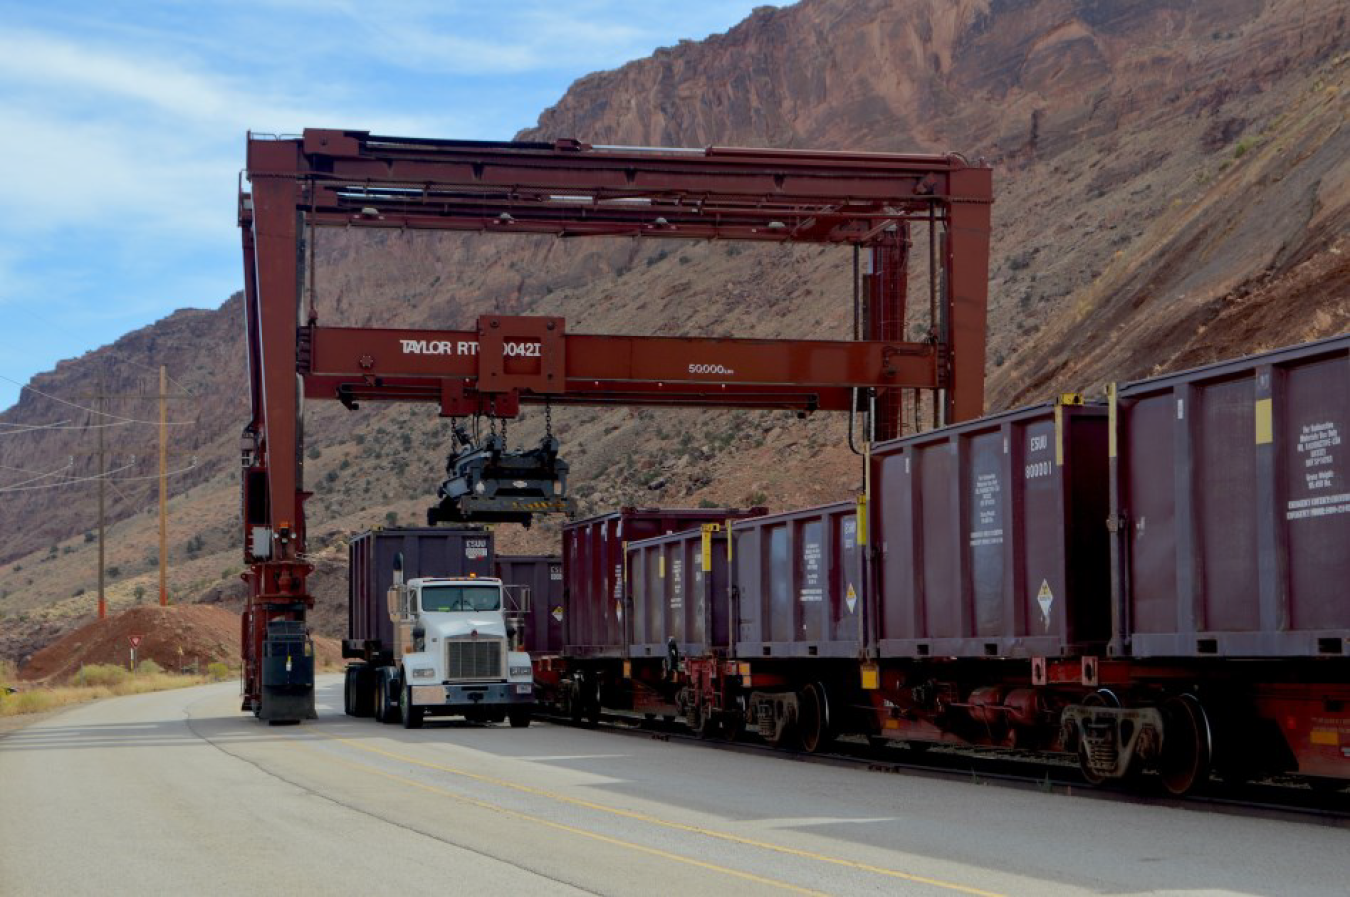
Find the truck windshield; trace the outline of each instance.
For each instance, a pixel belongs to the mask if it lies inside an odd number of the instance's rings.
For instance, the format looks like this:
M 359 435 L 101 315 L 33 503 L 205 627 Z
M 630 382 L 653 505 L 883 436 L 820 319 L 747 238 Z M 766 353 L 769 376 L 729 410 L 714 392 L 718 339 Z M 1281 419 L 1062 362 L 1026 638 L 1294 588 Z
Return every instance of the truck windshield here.
M 422 611 L 427 612 L 474 612 L 499 610 L 500 606 L 500 588 L 495 585 L 433 585 L 423 587 L 421 591 Z

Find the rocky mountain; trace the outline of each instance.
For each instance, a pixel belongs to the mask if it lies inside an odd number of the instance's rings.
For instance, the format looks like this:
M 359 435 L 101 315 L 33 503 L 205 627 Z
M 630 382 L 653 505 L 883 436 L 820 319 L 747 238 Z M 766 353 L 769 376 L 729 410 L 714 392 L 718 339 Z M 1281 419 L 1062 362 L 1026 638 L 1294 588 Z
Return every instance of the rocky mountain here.
M 1350 137 L 1346 130 L 1350 48 L 1344 3 L 1323 0 L 804 0 L 786 8 L 762 8 L 728 32 L 580 79 L 522 138 L 574 137 L 597 144 L 742 145 L 958 152 L 994 163 L 996 192 L 987 402 L 995 410 L 1065 390 L 1100 391 L 1103 383 L 1350 330 Z M 456 327 L 487 310 L 565 315 L 571 331 L 847 337 L 849 256 L 831 249 L 332 232 L 321 235 L 320 319 L 329 324 Z M 766 503 L 779 509 L 848 495 L 859 482 L 842 421 L 757 414 L 571 409 L 554 414 L 586 509 L 621 503 Z M 153 390 L 154 367 L 166 362 L 184 399 L 176 399 L 171 514 L 172 592 L 177 600 L 238 601 L 236 437 L 247 412 L 239 298 L 213 311 L 183 311 L 33 379 L 32 387 L 53 396 Z M 344 536 L 374 523 L 418 520 L 437 483 L 447 441 L 443 425 L 423 406 L 359 410 L 311 405 L 307 420 L 311 528 L 324 606 L 340 603 Z M 17 657 L 85 618 L 93 607 L 93 481 L 61 488 L 0 493 L 0 652 Z M 65 424 L 0 438 L 0 466 L 43 473 L 72 455 L 70 472 L 88 477 L 100 419 L 118 477 L 152 475 L 153 427 L 90 416 L 32 392 L 0 418 L 7 424 Z M 109 489 L 111 597 L 116 606 L 153 598 L 156 549 L 153 480 L 125 480 Z M 506 547 L 547 549 L 557 530 L 547 526 L 528 533 L 502 528 Z M 132 421 L 154 418 L 154 403 L 117 398 L 105 410 Z M 510 427 L 513 441 L 539 437 L 537 413 Z M 342 616 L 329 606 L 319 625 L 336 631 Z

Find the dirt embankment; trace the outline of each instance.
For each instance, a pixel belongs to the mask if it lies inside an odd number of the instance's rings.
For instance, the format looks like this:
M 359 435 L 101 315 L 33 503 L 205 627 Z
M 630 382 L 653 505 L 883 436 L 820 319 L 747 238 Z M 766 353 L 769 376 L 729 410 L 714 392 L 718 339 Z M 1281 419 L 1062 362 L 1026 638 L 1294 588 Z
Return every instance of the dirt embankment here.
M 96 621 L 75 630 L 35 654 L 18 670 L 22 679 L 60 681 L 78 672 L 81 666 L 96 664 L 128 664 L 130 657 L 130 636 L 141 636 L 136 661 L 152 660 L 168 671 L 177 671 L 195 664 L 202 670 L 211 662 L 238 664 L 240 617 L 218 607 L 199 605 L 136 607 L 102 621 Z M 340 659 L 340 646 L 334 639 L 315 637 L 316 651 L 320 665 L 335 665 Z

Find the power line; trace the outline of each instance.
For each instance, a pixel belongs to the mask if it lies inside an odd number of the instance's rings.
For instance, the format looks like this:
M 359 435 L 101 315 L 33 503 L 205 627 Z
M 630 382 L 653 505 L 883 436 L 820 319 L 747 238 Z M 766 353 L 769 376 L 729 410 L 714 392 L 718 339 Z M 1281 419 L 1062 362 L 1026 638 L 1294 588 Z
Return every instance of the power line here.
M 73 467 L 73 461 L 63 467 L 47 473 L 35 475 L 29 479 L 14 483 L 6 487 L 0 488 L 0 491 L 5 491 L 44 479 L 60 474 L 64 471 L 69 470 Z M 18 468 L 4 468 L 13 471 L 18 471 Z M 31 471 L 20 471 L 26 473 L 35 473 Z M 65 485 L 63 484 L 50 484 L 53 485 Z
M 0 436 L 13 435 L 35 431 L 58 430 L 78 430 L 82 431 L 124 426 L 142 421 L 126 420 L 124 421 L 113 421 L 106 423 L 90 423 L 67 425 L 68 421 L 60 421 L 53 424 L 34 425 L 0 422 L 0 426 L 22 428 L 8 431 L 0 431 Z
M 32 486 L 20 488 L 21 484 L 14 484 L 10 486 L 0 487 L 0 493 L 15 491 L 28 491 L 37 489 L 56 488 L 86 482 L 93 482 L 101 479 L 111 484 L 160 479 L 160 473 L 127 477 L 114 477 L 110 474 L 122 472 L 135 466 L 137 462 L 133 463 L 108 471 L 103 475 L 95 475 L 70 479 L 60 483 L 48 484 L 41 486 Z M 198 469 L 201 465 L 194 463 L 174 471 L 166 471 L 163 476 L 172 476 L 179 475 Z M 39 479 L 54 475 L 62 470 L 69 469 L 70 465 L 36 478 Z
M 104 411 L 86 407 L 46 393 L 1 374 L 0 379 L 7 381 L 43 397 L 86 412 L 119 421 L 160 426 L 161 421 L 143 420 L 123 417 Z M 168 426 L 177 426 L 196 425 L 197 421 L 188 421 L 178 422 L 166 421 L 161 425 Z
M 107 478 L 108 474 L 117 473 L 131 468 L 135 466 L 135 462 L 111 471 L 107 471 L 103 474 L 69 479 L 65 482 L 38 486 L 22 486 L 0 487 L 0 493 L 56 488 L 72 485 L 84 482 L 90 482 Z M 184 468 L 187 470 L 192 468 Z

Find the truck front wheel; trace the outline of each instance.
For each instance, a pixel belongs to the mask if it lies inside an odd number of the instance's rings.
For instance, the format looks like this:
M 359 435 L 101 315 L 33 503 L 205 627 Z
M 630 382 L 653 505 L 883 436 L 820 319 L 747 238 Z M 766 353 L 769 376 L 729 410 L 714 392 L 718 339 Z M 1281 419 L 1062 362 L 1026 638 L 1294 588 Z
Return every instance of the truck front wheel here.
M 532 719 L 532 712 L 530 708 L 509 709 L 508 714 L 509 723 L 512 728 L 525 728 L 530 726 Z
M 374 718 L 380 723 L 391 724 L 397 721 L 398 703 L 391 703 L 389 699 L 389 693 L 393 683 L 389 668 L 382 668 L 377 672 L 376 679 Z
M 411 685 L 404 685 L 400 692 L 400 707 L 403 728 L 413 729 L 422 728 L 425 708 L 412 705 Z

